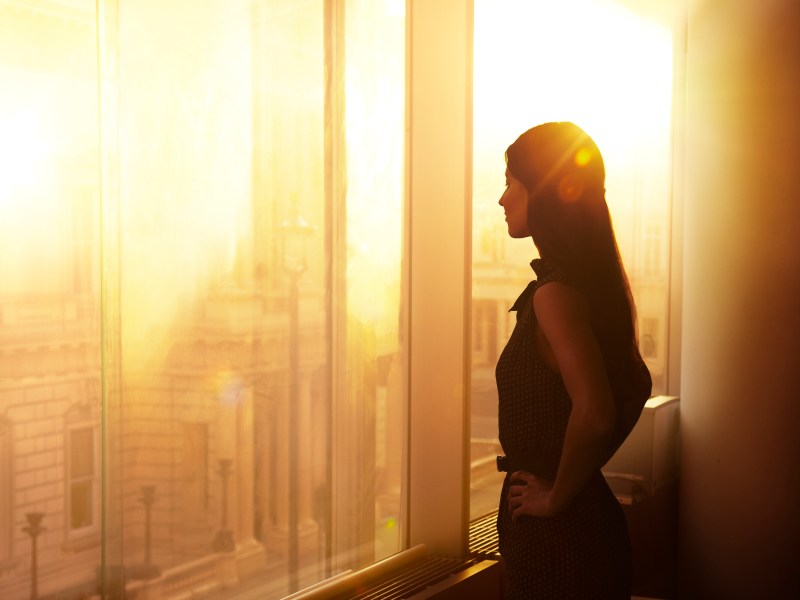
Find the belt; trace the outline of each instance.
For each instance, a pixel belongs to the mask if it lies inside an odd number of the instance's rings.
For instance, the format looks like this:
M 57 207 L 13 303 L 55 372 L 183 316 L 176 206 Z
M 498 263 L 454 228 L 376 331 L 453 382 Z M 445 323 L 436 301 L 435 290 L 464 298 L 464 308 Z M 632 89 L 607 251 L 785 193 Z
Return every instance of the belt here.
M 523 458 L 507 456 L 496 456 L 497 472 L 507 472 L 512 473 L 520 470 L 524 470 L 540 477 L 547 475 L 548 471 L 545 467 L 542 459 L 537 457 L 533 458 L 529 457 Z

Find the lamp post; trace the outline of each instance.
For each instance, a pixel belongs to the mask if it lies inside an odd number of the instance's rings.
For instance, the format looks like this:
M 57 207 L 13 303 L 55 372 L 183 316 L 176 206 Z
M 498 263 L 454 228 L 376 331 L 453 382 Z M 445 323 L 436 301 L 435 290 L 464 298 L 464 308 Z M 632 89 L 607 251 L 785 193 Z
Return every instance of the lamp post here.
M 289 533 L 288 546 L 289 590 L 291 594 L 299 589 L 299 541 L 298 536 L 299 524 L 298 501 L 299 492 L 298 463 L 299 409 L 299 347 L 298 280 L 306 268 L 305 244 L 314 230 L 297 212 L 296 199 L 293 199 L 289 218 L 282 223 L 279 229 L 281 267 L 289 275 L 289 357 L 288 456 L 288 491 L 289 495 L 288 510 L 288 525 Z
M 235 548 L 235 544 L 232 531 L 228 527 L 228 481 L 231 471 L 232 459 L 223 458 L 218 460 L 219 468 L 219 472 L 222 482 L 222 498 L 221 525 L 212 543 L 212 550 L 215 552 L 232 552 Z
M 43 512 L 26 513 L 26 518 L 28 522 L 28 526 L 24 527 L 22 530 L 30 535 L 32 547 L 31 554 L 31 600 L 36 600 L 38 597 L 38 560 L 37 537 L 46 529 L 40 525 L 44 515 Z
M 156 486 L 152 485 L 141 486 L 142 495 L 138 500 L 144 505 L 145 511 L 145 530 L 144 563 L 146 567 L 151 567 L 151 510 L 155 500 L 155 490 Z

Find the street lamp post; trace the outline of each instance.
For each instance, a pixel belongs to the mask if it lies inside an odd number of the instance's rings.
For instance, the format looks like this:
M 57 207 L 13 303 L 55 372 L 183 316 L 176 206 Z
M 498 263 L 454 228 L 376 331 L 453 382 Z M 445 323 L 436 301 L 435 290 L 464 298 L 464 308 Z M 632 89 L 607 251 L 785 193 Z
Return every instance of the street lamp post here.
M 33 512 L 25 514 L 29 525 L 22 530 L 30 535 L 32 547 L 31 552 L 31 600 L 36 600 L 38 597 L 38 560 L 37 537 L 46 529 L 40 525 L 44 515 L 44 512 Z
M 280 229 L 282 267 L 289 277 L 289 360 L 288 451 L 288 491 L 289 495 L 288 510 L 288 525 L 289 533 L 288 546 L 289 592 L 296 592 L 299 587 L 299 515 L 298 508 L 299 486 L 298 458 L 299 416 L 299 314 L 298 280 L 306 268 L 305 243 L 314 230 L 297 212 L 296 205 L 293 201 L 289 218 L 281 224 Z
M 297 281 L 300 273 L 290 273 L 290 291 L 289 295 L 290 317 L 289 327 L 290 333 L 289 366 L 289 416 L 288 420 L 289 442 L 289 471 L 288 475 L 289 501 L 288 505 L 289 529 L 289 592 L 295 592 L 299 587 L 299 549 L 298 530 L 299 526 L 298 509 L 298 491 L 299 491 L 297 454 L 298 450 L 298 374 L 299 360 L 298 339 L 299 335 L 298 326 L 298 291 Z
M 235 548 L 235 544 L 232 531 L 228 527 L 228 480 L 231 473 L 232 459 L 223 458 L 218 460 L 219 468 L 219 472 L 222 482 L 222 490 L 221 525 L 212 543 L 212 550 L 215 552 L 232 552 Z
M 156 486 L 152 485 L 141 486 L 142 497 L 138 500 L 144 505 L 145 511 L 145 534 L 144 557 L 144 563 L 146 567 L 150 567 L 151 563 L 151 510 L 155 500 L 155 490 Z

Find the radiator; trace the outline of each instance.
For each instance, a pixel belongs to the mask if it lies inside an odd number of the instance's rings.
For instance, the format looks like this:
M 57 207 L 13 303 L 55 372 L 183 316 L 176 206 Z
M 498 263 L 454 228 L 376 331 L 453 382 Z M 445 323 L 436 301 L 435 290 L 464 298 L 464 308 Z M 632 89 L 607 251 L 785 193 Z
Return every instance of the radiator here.
M 470 555 L 475 557 L 494 560 L 499 560 L 500 556 L 498 546 L 498 537 L 496 526 L 497 512 L 495 511 L 470 523 L 469 534 L 469 551 Z
M 349 573 L 292 596 L 290 600 L 398 600 L 402 599 L 425 600 L 455 600 L 475 597 L 489 600 L 499 597 L 499 575 L 496 562 L 475 557 L 453 557 L 438 555 L 429 555 L 424 545 L 420 545 L 396 556 L 360 571 Z

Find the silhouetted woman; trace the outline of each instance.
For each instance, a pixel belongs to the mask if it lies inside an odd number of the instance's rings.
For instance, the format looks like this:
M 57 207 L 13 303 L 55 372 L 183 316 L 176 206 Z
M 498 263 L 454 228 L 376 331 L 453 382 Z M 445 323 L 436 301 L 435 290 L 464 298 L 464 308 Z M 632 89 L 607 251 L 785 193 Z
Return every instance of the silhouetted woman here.
M 541 257 L 530 263 L 537 277 L 512 306 L 518 321 L 498 362 L 496 372 L 499 400 L 499 437 L 506 456 L 498 459 L 498 469 L 507 471 L 498 516 L 499 547 L 508 573 L 507 598 L 630 598 L 630 548 L 624 513 L 599 471 L 631 431 L 651 391 L 651 379 L 637 348 L 634 305 L 615 239 L 605 197 L 605 170 L 601 154 L 592 139 L 572 123 L 546 123 L 524 132 L 506 151 L 506 188 L 499 202 L 505 212 L 509 235 L 514 238 L 532 237 Z

